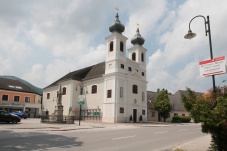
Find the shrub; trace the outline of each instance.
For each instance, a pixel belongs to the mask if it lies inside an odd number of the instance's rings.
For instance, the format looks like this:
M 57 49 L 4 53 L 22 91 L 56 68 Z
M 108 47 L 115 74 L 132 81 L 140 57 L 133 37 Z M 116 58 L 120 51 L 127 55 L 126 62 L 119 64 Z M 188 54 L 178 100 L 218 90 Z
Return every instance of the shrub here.
M 142 122 L 142 115 L 140 115 L 139 121 Z
M 132 116 L 131 114 L 129 120 L 132 121 Z
M 189 123 L 191 121 L 191 117 L 187 116 L 175 116 L 172 118 L 172 122 L 175 123 Z

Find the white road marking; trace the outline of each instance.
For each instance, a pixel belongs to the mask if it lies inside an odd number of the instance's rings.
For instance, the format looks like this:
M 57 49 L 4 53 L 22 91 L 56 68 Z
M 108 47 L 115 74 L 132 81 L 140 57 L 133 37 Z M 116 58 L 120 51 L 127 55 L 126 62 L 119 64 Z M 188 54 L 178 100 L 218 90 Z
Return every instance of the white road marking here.
M 117 138 L 113 138 L 112 140 L 116 140 L 129 138 L 135 137 L 137 135 L 133 135 L 131 136 L 121 137 Z
M 189 129 L 187 129 L 181 129 L 178 131 L 185 131 Z
M 168 132 L 169 131 L 163 131 L 159 132 L 155 132 L 154 134 L 160 134 Z

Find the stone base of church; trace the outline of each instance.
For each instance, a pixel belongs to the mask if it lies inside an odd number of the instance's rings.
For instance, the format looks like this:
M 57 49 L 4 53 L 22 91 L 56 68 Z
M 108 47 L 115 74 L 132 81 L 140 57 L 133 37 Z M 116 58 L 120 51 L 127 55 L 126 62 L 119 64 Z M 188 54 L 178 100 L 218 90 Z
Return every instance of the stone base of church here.
M 113 117 L 102 117 L 102 122 L 111 123 L 116 123 L 115 120 L 115 118 Z
M 129 118 L 128 121 L 126 117 L 102 117 L 102 122 L 111 123 L 125 123 L 129 122 Z

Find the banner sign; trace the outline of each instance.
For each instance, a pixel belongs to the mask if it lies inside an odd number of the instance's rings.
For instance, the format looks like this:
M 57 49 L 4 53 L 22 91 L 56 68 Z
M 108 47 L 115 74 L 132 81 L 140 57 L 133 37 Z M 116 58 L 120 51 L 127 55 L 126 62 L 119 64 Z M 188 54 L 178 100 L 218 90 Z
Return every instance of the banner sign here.
M 200 70 L 200 75 L 202 76 L 206 76 L 204 77 L 208 76 L 221 74 L 226 73 L 226 60 L 225 56 L 221 56 L 223 57 L 220 57 L 212 59 L 199 62 Z

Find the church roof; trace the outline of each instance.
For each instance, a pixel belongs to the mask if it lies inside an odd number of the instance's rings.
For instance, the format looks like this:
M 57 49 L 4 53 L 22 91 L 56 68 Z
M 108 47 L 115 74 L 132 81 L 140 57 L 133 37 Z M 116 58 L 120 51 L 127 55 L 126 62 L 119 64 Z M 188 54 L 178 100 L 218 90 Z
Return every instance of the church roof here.
M 132 38 L 131 43 L 134 45 L 138 45 L 142 46 L 143 45 L 145 41 L 143 37 L 140 35 L 139 28 L 137 28 L 136 35 Z
M 125 28 L 126 27 L 122 24 L 121 23 L 119 19 L 118 12 L 117 12 L 115 17 L 115 21 L 113 23 L 109 28 L 109 31 L 112 32 L 116 32 L 120 33 L 124 32 Z
M 96 78 L 101 77 L 104 73 L 105 75 L 105 62 L 101 62 L 101 63 L 91 66 L 81 69 L 71 72 L 67 74 L 53 83 L 43 89 L 57 85 L 59 82 L 69 80 L 73 80 L 82 81 Z

